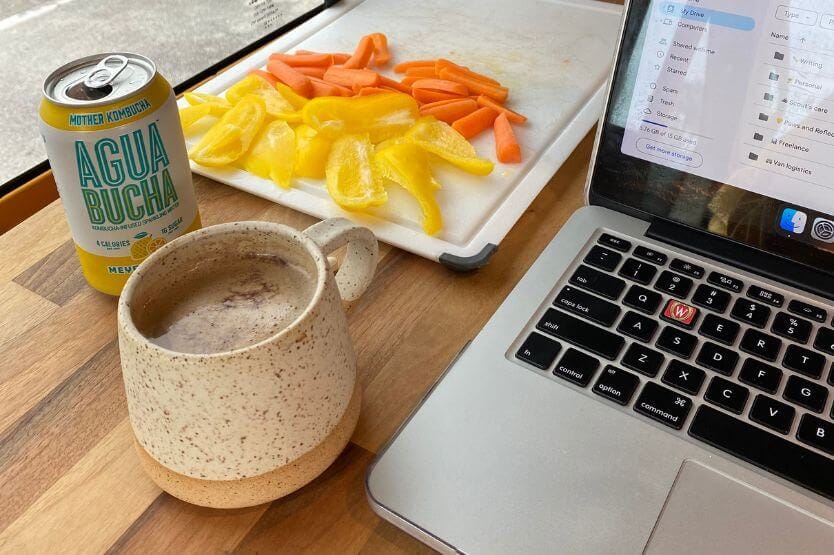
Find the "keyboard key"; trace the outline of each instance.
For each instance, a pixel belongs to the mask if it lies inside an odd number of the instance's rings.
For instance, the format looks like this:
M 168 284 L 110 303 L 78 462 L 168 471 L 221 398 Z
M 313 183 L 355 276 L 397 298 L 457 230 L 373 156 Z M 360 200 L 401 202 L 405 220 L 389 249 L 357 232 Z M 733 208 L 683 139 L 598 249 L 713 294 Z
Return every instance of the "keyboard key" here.
M 829 354 L 834 355 L 834 330 L 827 328 L 819 328 L 814 344 L 814 348 Z
M 747 296 L 752 299 L 768 303 L 777 307 L 781 307 L 784 302 L 784 295 L 765 289 L 756 285 L 751 285 L 747 291 Z
M 692 401 L 687 397 L 652 382 L 647 382 L 635 403 L 634 410 L 659 422 L 675 429 L 681 429 L 692 407 Z
M 828 422 L 809 414 L 805 414 L 800 421 L 797 433 L 797 438 L 802 442 L 824 451 L 831 455 L 834 455 L 834 423 Z
M 739 292 L 744 288 L 744 283 L 740 280 L 718 272 L 712 271 L 708 278 L 708 282 L 728 290 L 735 292 Z
M 701 405 L 696 413 L 689 430 L 691 436 L 728 453 L 828 498 L 834 500 L 834 460 L 819 454 L 706 405 Z
M 775 361 L 781 348 L 782 340 L 778 339 L 753 329 L 748 329 L 744 334 L 740 343 L 740 348 L 744 351 L 770 361 Z
M 531 333 L 522 345 L 516 354 L 516 357 L 540 369 L 547 369 L 553 362 L 561 349 L 560 344 L 538 333 Z
M 827 311 L 818 307 L 806 303 L 798 300 L 791 300 L 788 305 L 788 311 L 798 315 L 803 316 L 821 323 L 827 322 Z
M 549 308 L 537 325 L 539 330 L 555 337 L 566 341 L 611 360 L 615 359 L 624 346 L 625 340 L 620 336 L 569 315 Z
M 771 330 L 775 334 L 803 344 L 807 342 L 810 337 L 812 329 L 812 324 L 806 320 L 788 314 L 784 312 L 779 312 L 775 317 Z
M 669 300 L 666 305 L 660 317 L 666 321 L 683 327 L 687 329 L 692 329 L 699 315 L 699 310 L 696 308 L 680 301 L 674 300 Z
M 786 350 L 783 360 L 783 366 L 787 368 L 813 378 L 820 378 L 824 369 L 826 362 L 825 357 L 818 353 L 802 348 L 797 345 L 789 345 Z
M 637 246 L 633 254 L 637 257 L 659 265 L 665 265 L 668 257 L 664 254 L 643 246 Z
M 592 389 L 593 392 L 609 399 L 621 405 L 627 405 L 639 385 L 640 381 L 636 375 L 608 364 L 602 372 L 599 378 Z
M 553 369 L 553 374 L 583 387 L 587 386 L 600 365 L 599 361 L 595 358 L 570 347 Z
M 648 284 L 654 277 L 657 271 L 656 266 L 633 258 L 628 258 L 619 271 L 619 275 L 642 284 Z
M 585 257 L 583 261 L 587 264 L 591 265 L 606 271 L 613 271 L 621 261 L 622 255 L 609 249 L 596 245 L 589 252 Z
M 689 293 L 693 285 L 693 280 L 669 271 L 663 271 L 655 284 L 655 288 L 662 291 L 679 298 L 685 298 Z
M 657 321 L 648 318 L 632 311 L 628 311 L 624 316 L 620 323 L 617 327 L 617 331 L 644 342 L 649 342 L 654 335 L 659 325 Z
M 740 330 L 740 325 L 737 323 L 712 314 L 707 314 L 699 330 L 700 334 L 729 345 L 734 342 Z
M 715 376 L 711 381 L 705 393 L 705 398 L 708 402 L 740 415 L 743 411 L 749 396 L 749 390 L 746 388 L 720 377 Z
M 761 394 L 758 394 L 750 411 L 750 418 L 754 421 L 770 428 L 784 434 L 789 434 L 795 413 L 795 408 L 791 406 Z
M 702 347 L 696 359 L 696 363 L 709 369 L 725 375 L 732 375 L 740 357 L 736 352 L 725 348 L 710 342 L 705 342 Z
M 632 245 L 629 241 L 604 232 L 598 239 L 598 243 L 622 252 L 626 252 L 630 250 Z
M 662 300 L 662 296 L 658 293 L 633 284 L 623 299 L 623 304 L 630 307 L 637 309 L 649 314 L 652 314 L 656 311 Z
M 771 309 L 761 304 L 741 298 L 738 298 L 734 304 L 731 314 L 732 318 L 745 322 L 755 327 L 762 328 L 767 322 L 771 313 Z
M 749 358 L 744 361 L 738 377 L 740 381 L 746 384 L 751 385 L 769 393 L 775 393 L 777 390 L 781 381 L 782 371 L 775 367 L 771 366 L 752 358 Z
M 674 328 L 670 326 L 666 326 L 662 331 L 656 343 L 656 347 L 685 359 L 690 358 L 698 342 L 697 337 L 680 330 Z
M 821 413 L 827 400 L 828 394 L 828 389 L 817 383 L 805 379 L 801 377 L 792 375 L 788 378 L 783 395 L 785 399 L 817 413 Z
M 581 315 L 588 319 L 605 326 L 611 326 L 619 316 L 621 312 L 621 308 L 614 304 L 579 290 L 570 286 L 565 286 L 554 301 L 554 305 L 568 311 Z
M 638 343 L 632 343 L 624 355 L 621 362 L 626 367 L 651 377 L 656 376 L 666 358 L 660 353 Z
M 670 264 L 670 268 L 674 270 L 688 275 L 695 278 L 699 279 L 703 277 L 705 273 L 704 268 L 687 261 L 675 258 Z
M 580 266 L 574 273 L 570 279 L 571 283 L 607 298 L 612 299 L 617 299 L 625 288 L 626 282 L 618 278 L 603 273 L 586 266 Z
M 698 368 L 684 363 L 678 360 L 672 359 L 662 377 L 662 381 L 687 393 L 694 395 L 698 393 L 706 377 L 706 373 L 702 370 Z
M 731 299 L 730 294 L 705 284 L 700 284 L 693 295 L 692 302 L 697 305 L 722 313 L 725 311 Z

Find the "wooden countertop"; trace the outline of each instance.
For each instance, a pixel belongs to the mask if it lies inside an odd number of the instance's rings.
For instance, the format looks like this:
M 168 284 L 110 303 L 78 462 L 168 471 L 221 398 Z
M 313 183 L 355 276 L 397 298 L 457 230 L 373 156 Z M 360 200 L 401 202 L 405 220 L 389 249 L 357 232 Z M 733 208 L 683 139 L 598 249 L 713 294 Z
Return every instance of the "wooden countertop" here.
M 142 471 L 133 447 L 121 376 L 116 335 L 115 299 L 91 290 L 82 277 L 59 200 L 0 237 L 0 489 L 0 552 L 228 552 L 416 552 L 429 550 L 372 513 L 364 494 L 364 476 L 368 464 L 466 342 L 476 334 L 572 212 L 582 204 L 582 192 L 593 140 L 590 133 L 515 225 L 488 266 L 473 274 L 455 274 L 436 263 L 385 245 L 376 278 L 367 293 L 349 308 L 348 316 L 358 358 L 359 378 L 364 393 L 361 417 L 350 444 L 330 469 L 308 486 L 278 502 L 246 509 L 225 511 L 193 507 L 162 492 Z M 251 219 L 275 221 L 304 229 L 314 219 L 204 178 L 195 179 L 204 225 Z

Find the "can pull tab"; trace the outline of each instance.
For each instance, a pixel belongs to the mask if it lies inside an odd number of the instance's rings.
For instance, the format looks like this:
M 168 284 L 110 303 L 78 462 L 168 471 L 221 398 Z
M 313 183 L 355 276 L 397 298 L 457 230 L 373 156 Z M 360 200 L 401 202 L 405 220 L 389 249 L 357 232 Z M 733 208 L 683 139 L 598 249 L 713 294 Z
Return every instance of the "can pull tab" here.
M 109 55 L 100 61 L 86 77 L 83 84 L 91 88 L 101 88 L 111 84 L 116 78 L 128 65 L 128 61 L 126 57 L 119 55 Z

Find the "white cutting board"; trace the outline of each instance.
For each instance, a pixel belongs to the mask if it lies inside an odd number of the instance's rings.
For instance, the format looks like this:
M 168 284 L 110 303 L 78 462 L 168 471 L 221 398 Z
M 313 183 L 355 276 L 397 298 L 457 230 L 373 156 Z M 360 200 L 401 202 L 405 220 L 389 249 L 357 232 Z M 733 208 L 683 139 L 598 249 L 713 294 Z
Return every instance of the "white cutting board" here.
M 521 164 L 497 165 L 489 177 L 475 177 L 449 165 L 436 164 L 434 174 L 443 187 L 436 195 L 444 218 L 444 229 L 434 237 L 422 233 L 418 203 L 397 185 L 389 186 L 389 202 L 369 215 L 341 210 L 328 196 L 322 180 L 296 179 L 293 190 L 282 190 L 271 182 L 239 170 L 207 168 L 192 163 L 192 171 L 319 218 L 344 216 L 372 229 L 380 240 L 460 270 L 476 268 L 486 263 L 498 244 L 566 158 L 597 120 L 602 107 L 604 82 L 608 75 L 620 25 L 621 7 L 591 0 L 347 0 L 338 3 L 196 89 L 201 92 L 221 94 L 251 69 L 265 67 L 269 54 L 300 49 L 327 52 L 352 52 L 361 36 L 375 31 L 387 34 L 394 64 L 404 60 L 446 58 L 492 76 L 511 89 L 507 106 L 528 116 L 528 123 L 513 127 L 522 146 Z M 480 156 L 496 160 L 492 133 L 485 132 L 472 141 Z M 188 137 L 189 147 L 199 139 L 199 134 Z M 385 73 L 400 80 L 388 67 Z

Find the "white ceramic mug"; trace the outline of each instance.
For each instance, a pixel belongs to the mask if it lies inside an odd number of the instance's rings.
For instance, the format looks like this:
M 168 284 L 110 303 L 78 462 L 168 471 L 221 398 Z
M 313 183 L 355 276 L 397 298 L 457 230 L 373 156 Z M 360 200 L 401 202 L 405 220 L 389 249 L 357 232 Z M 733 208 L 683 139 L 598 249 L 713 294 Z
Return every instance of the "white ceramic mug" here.
M 199 505 L 224 508 L 250 506 L 282 497 L 309 482 L 331 464 L 346 444 L 355 427 L 360 408 L 360 392 L 356 382 L 356 361 L 341 300 L 354 300 L 362 294 L 373 277 L 378 256 L 378 244 L 372 232 L 343 219 L 329 219 L 300 232 L 279 224 L 263 222 L 235 222 L 204 228 L 177 239 L 149 256 L 130 277 L 120 297 L 118 311 L 119 346 L 129 412 L 142 465 L 158 486 L 181 499 Z M 276 254 L 307 269 L 316 282 L 312 299 L 305 299 L 306 308 L 289 326 L 263 341 L 231 351 L 207 354 L 178 353 L 159 346 L 143 335 L 135 323 L 135 310 L 140 310 L 149 295 L 184 275 L 190 267 L 209 257 L 255 254 Z M 345 244 L 348 250 L 335 278 L 330 268 L 327 255 Z

